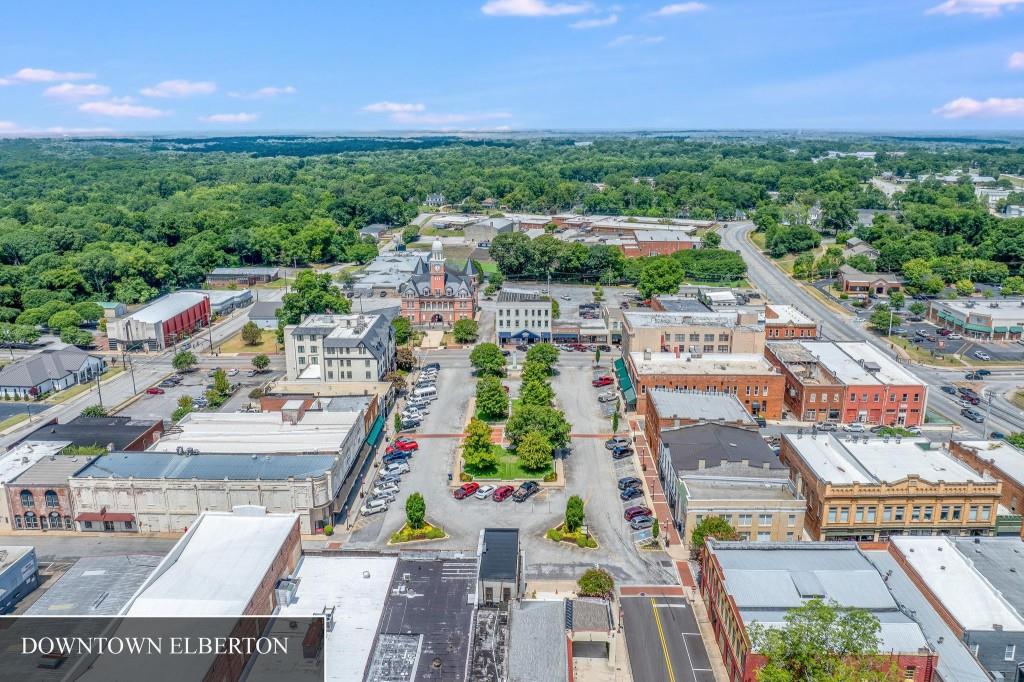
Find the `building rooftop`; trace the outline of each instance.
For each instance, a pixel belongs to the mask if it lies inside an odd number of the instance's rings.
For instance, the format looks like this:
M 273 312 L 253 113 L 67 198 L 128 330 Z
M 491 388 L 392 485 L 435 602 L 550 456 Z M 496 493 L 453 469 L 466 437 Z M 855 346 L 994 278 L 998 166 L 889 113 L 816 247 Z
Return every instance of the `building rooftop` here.
M 0 545 L 0 574 L 15 564 L 26 555 L 33 551 L 34 547 L 29 545 Z
M 721 392 L 684 391 L 664 389 L 652 389 L 647 392 L 647 399 L 653 402 L 661 419 L 687 419 L 699 421 L 716 421 L 740 423 L 754 425 L 755 421 L 735 395 Z
M 136 452 L 113 453 L 98 458 L 71 478 L 112 478 L 202 480 L 222 481 L 227 480 L 287 480 L 291 478 L 301 480 L 322 475 L 334 467 L 337 457 L 330 455 L 300 455 L 280 454 L 249 457 L 237 454 L 215 454 L 181 455 L 173 453 L 145 451 Z
M 487 528 L 482 531 L 480 551 L 480 580 L 515 580 L 518 574 L 519 564 L 519 533 L 517 528 Z
M 177 423 L 176 429 L 166 433 L 150 449 L 155 452 L 177 452 L 179 448 L 193 448 L 204 453 L 286 454 L 323 454 L 339 452 L 357 423 L 362 419 L 362 412 L 306 411 L 296 423 L 291 423 L 281 412 L 245 413 L 216 413 L 192 412 Z
M 913 475 L 932 483 L 943 481 L 948 483 L 969 482 L 983 483 L 993 481 L 982 477 L 941 449 L 934 448 L 927 439 L 855 438 L 843 439 L 829 434 L 805 435 L 783 434 L 783 437 L 821 480 L 839 485 L 858 483 L 872 485 L 897 482 Z
M 760 470 L 781 472 L 789 470 L 779 460 L 778 456 L 757 432 L 737 426 L 712 423 L 702 423 L 661 431 L 661 442 L 671 453 L 673 466 L 680 475 L 685 475 L 697 470 L 717 467 L 727 463 L 738 463 L 747 462 L 747 466 Z
M 220 267 L 212 269 L 209 274 L 215 276 L 231 276 L 240 275 L 263 276 L 277 276 L 281 268 L 275 267 L 268 267 L 248 266 L 246 267 Z
M 966 555 L 960 551 L 963 547 L 946 536 L 892 536 L 891 541 L 900 552 L 907 563 L 955 620 L 968 630 L 980 630 L 989 631 L 997 629 L 1024 633 L 1024 620 L 1021 615 L 1006 599 L 974 566 L 970 558 L 971 552 Z M 1017 565 L 1024 566 L 1024 558 Z
M 333 610 L 334 628 L 327 631 L 325 646 L 326 679 L 335 682 L 361 682 L 391 585 L 398 559 L 394 557 L 332 556 L 306 556 L 302 557 L 294 573 L 298 584 L 291 603 L 281 606 L 274 615 L 302 617 L 320 614 L 324 609 Z
M 686 296 L 657 296 L 658 302 L 666 312 L 681 313 L 704 313 L 711 312 L 710 308 L 698 299 L 694 297 Z
M 68 478 L 89 465 L 95 458 L 91 457 L 66 456 L 61 455 L 52 455 L 38 461 L 9 482 L 13 485 L 29 486 L 34 485 L 49 485 L 58 486 L 67 484 Z
M 130 314 L 125 318 L 144 323 L 157 323 L 171 318 L 200 303 L 209 297 L 205 294 L 187 291 L 168 294 L 155 300 L 144 307 Z
M 676 242 L 697 243 L 701 242 L 700 238 L 692 235 L 687 231 L 658 229 L 635 230 L 635 239 L 637 243 L 653 242 L 657 241 L 662 242 Z
M 30 606 L 25 615 L 91 616 L 96 615 L 117 615 L 161 561 L 162 555 L 131 554 L 121 555 L 82 557 L 76 562 Z
M 731 478 L 704 478 L 697 476 L 689 476 L 682 482 L 687 491 L 686 499 L 697 500 L 754 500 L 784 502 L 801 502 L 787 479 L 777 479 L 763 480 L 755 479 L 739 480 Z
M 230 512 L 203 512 L 120 613 L 129 616 L 226 616 L 243 614 L 283 546 L 293 534 L 298 534 L 298 516 L 294 514 L 267 514 L 246 508 L 246 513 Z
M 45 349 L 39 352 L 9 364 L 0 371 L 0 386 L 25 387 L 33 387 L 50 380 L 58 380 L 79 371 L 89 358 L 99 361 L 98 356 L 93 356 L 73 346 L 69 346 L 59 349 Z
M 624 312 L 623 317 L 628 323 L 631 328 L 657 328 L 687 326 L 700 326 L 733 327 L 737 325 L 738 317 L 736 311 L 710 311 L 700 303 L 702 310 L 698 312 L 669 312 L 665 311 L 651 312 Z
M 113 450 L 122 450 L 136 441 L 157 424 L 157 420 L 138 419 L 133 417 L 114 416 L 94 417 L 79 416 L 62 424 L 57 423 L 44 425 L 29 434 L 24 441 L 66 441 L 75 446 L 94 446 L 107 447 Z
M 995 301 L 989 301 L 974 299 L 946 300 L 937 300 L 931 301 L 932 307 L 941 310 L 952 311 L 962 317 L 979 316 L 1009 325 L 1017 326 L 1024 325 L 1024 299 L 1018 298 L 1011 298 Z
M 1018 537 L 973 537 L 971 538 L 954 538 L 957 547 L 962 554 L 968 557 L 974 568 L 1014 607 L 1018 614 L 1024 613 L 1024 580 L 1021 576 L 1021 563 L 1024 558 L 1024 542 Z
M 979 458 L 983 460 L 991 460 L 994 465 L 1012 479 L 1020 484 L 1024 484 L 1024 452 L 1003 440 L 993 440 L 985 441 L 980 440 L 976 441 L 958 441 L 958 445 L 972 449 L 977 452 Z
M 852 342 L 838 343 L 826 341 L 784 341 L 769 343 L 769 347 L 783 363 L 817 361 L 842 384 L 849 385 L 921 385 L 921 380 L 897 363 L 866 342 Z
M 249 311 L 248 315 L 249 319 L 276 319 L 276 313 L 283 305 L 283 301 L 258 301 L 253 304 Z
M 566 620 L 565 607 L 562 601 L 523 600 L 514 605 L 511 620 L 508 669 L 508 679 L 512 682 L 527 682 L 533 680 L 549 680 L 553 682 L 566 681 L 568 660 L 566 638 Z
M 674 353 L 656 352 L 648 354 L 638 351 L 630 353 L 630 361 L 639 375 L 652 374 L 718 375 L 725 374 L 754 375 L 778 375 L 778 371 L 763 355 L 739 353 L 731 354 L 698 354 L 682 353 L 677 357 Z M 650 355 L 648 360 L 644 355 Z
M 869 283 L 880 280 L 892 284 L 901 284 L 904 279 L 893 273 L 886 273 L 876 272 L 866 273 L 856 269 L 848 265 L 841 265 L 839 271 L 845 280 L 852 282 Z
M 504 288 L 498 292 L 497 303 L 518 302 L 537 302 L 548 301 L 547 297 L 541 294 L 538 290 L 510 289 Z
M 766 316 L 766 321 L 770 323 L 804 325 L 815 324 L 814 320 L 795 307 L 796 306 L 776 304 L 766 304 L 766 309 L 774 312 L 775 316 L 771 317 Z
M 0 457 L 0 484 L 9 482 L 44 458 L 57 454 L 71 443 L 70 441 L 52 441 L 44 442 L 27 440 L 20 443 Z

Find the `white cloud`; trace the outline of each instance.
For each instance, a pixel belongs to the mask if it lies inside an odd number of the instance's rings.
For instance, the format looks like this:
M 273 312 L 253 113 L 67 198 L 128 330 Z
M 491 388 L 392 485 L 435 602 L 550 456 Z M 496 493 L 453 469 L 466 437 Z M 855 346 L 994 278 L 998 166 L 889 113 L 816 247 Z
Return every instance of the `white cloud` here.
M 633 45 L 650 45 L 660 43 L 664 41 L 664 36 L 654 36 L 627 34 L 617 37 L 608 43 L 608 47 L 615 48 Z
M 95 97 L 102 97 L 110 94 L 110 87 L 98 84 L 75 84 L 66 82 L 61 84 L 49 87 L 43 92 L 44 96 L 66 99 L 71 99 Z
M 249 99 L 266 99 L 275 97 L 281 95 L 288 95 L 295 94 L 298 90 L 294 87 L 289 85 L 281 87 L 271 86 L 258 89 L 251 92 L 232 92 L 228 93 L 230 97 Z
M 107 101 L 86 102 L 78 106 L 79 111 L 103 116 L 125 118 L 157 118 L 169 115 L 170 112 L 143 105 L 132 104 L 130 98 L 117 98 Z
M 1024 51 L 1019 51 L 1011 54 L 1008 60 L 1008 67 L 1012 69 L 1024 69 Z
M 574 2 L 562 3 L 558 2 L 552 3 L 545 0 L 489 0 L 480 8 L 484 14 L 492 16 L 547 17 L 580 14 L 590 11 L 594 6 L 589 2 Z
M 418 126 L 426 126 L 447 127 L 471 124 L 511 118 L 511 114 L 507 112 L 453 113 L 408 112 L 397 112 L 390 115 L 391 120 L 396 123 Z
M 927 10 L 925 14 L 940 14 L 950 16 L 962 14 L 974 14 L 989 17 L 999 16 L 1004 9 L 1012 10 L 1023 4 L 1024 0 L 948 0 Z
M 200 121 L 215 123 L 246 123 L 254 121 L 259 118 L 259 114 L 255 113 L 240 112 L 238 113 L 225 113 L 199 117 Z
M 962 97 L 951 101 L 934 110 L 933 113 L 945 118 L 956 119 L 974 117 L 1024 117 L 1024 98 L 989 98 L 981 101 L 968 97 Z
M 383 101 L 367 105 L 362 110 L 375 113 L 397 113 L 420 112 L 425 111 L 425 106 L 421 103 L 400 103 L 387 101 Z
M 153 86 L 144 88 L 139 92 L 147 97 L 166 98 L 176 98 L 200 95 L 210 94 L 216 91 L 216 83 L 208 81 L 191 81 L 178 79 L 165 81 Z
M 0 121 L 0 131 L 12 131 L 17 129 L 16 123 L 9 121 Z
M 23 68 L 7 77 L 0 79 L 0 85 L 11 85 L 19 83 L 40 83 L 62 81 L 67 81 L 86 80 L 94 78 L 96 74 L 83 72 L 60 72 L 47 69 L 29 68 Z
M 709 8 L 706 4 L 699 2 L 685 2 L 666 5 L 653 12 L 651 16 L 663 17 L 704 11 Z
M 589 19 L 581 20 L 571 24 L 570 27 L 574 29 L 581 30 L 591 29 L 605 27 L 615 25 L 618 21 L 619 18 L 617 14 L 612 14 L 602 19 Z

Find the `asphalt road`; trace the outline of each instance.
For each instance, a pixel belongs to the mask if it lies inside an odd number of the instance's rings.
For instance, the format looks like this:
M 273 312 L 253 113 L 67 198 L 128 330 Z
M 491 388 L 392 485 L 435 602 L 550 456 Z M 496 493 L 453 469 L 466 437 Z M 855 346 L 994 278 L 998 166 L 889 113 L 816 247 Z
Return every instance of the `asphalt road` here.
M 721 230 L 722 247 L 740 252 L 748 266 L 748 278 L 764 292 L 770 301 L 790 303 L 821 322 L 822 335 L 834 341 L 867 341 L 894 358 L 898 357 L 889 349 L 889 345 L 866 328 L 863 323 L 834 311 L 808 292 L 805 287 L 788 276 L 774 265 L 746 236 L 755 228 L 751 222 L 739 222 Z M 1001 398 L 994 397 L 991 417 L 986 424 L 977 424 L 966 419 L 960 413 L 960 407 L 947 395 L 938 390 L 938 386 L 963 379 L 964 370 L 939 370 L 904 361 L 904 366 L 929 386 L 928 409 L 957 425 L 964 436 L 981 437 L 986 430 L 1008 432 L 1024 431 L 1024 414 Z
M 709 658 L 688 600 L 681 597 L 649 596 L 621 597 L 622 616 L 631 671 L 634 682 L 715 682 Z

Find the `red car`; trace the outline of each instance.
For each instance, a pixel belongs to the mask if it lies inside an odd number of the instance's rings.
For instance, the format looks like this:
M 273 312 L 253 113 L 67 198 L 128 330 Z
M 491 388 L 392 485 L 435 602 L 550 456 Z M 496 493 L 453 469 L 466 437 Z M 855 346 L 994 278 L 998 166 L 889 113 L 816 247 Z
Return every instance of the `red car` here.
M 473 495 L 480 487 L 478 483 L 474 482 L 470 482 L 464 484 L 455 490 L 453 494 L 454 498 L 460 500 Z
M 592 386 L 597 387 L 603 387 L 611 385 L 613 381 L 612 377 L 605 375 L 592 380 Z
M 511 496 L 515 490 L 514 486 L 508 485 L 498 487 L 493 494 L 492 499 L 496 502 L 501 502 Z
M 418 443 L 414 440 L 405 437 L 396 439 L 392 445 L 388 448 L 394 448 L 398 450 L 409 452 L 418 450 Z
M 156 395 L 160 395 L 165 393 L 164 389 L 157 387 L 151 387 L 146 390 L 146 394 Z
M 644 506 L 634 506 L 625 510 L 624 515 L 625 520 L 629 521 L 638 516 L 650 516 L 654 513 L 650 509 Z

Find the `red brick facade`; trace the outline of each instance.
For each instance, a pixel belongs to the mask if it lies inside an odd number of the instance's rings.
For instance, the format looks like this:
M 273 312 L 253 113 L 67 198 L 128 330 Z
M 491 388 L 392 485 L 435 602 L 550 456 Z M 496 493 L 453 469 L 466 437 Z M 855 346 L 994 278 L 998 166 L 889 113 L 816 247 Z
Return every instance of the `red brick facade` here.
M 16 482 L 6 487 L 8 502 L 11 512 L 12 528 L 16 530 L 39 530 L 44 529 L 67 530 L 76 530 L 69 485 L 18 485 Z
M 988 475 L 1002 482 L 1002 496 L 999 502 L 1014 514 L 1021 514 L 1024 509 L 1024 484 L 1008 475 L 991 460 L 985 458 L 972 448 L 966 447 L 955 441 L 949 441 L 949 453 L 979 474 Z M 1020 537 L 1024 537 L 1024 526 L 1022 528 Z
M 162 326 L 163 342 L 164 346 L 169 346 L 180 340 L 189 336 L 196 330 L 209 325 L 211 318 L 211 310 L 209 298 L 205 297 L 201 301 L 172 317 L 163 321 Z

